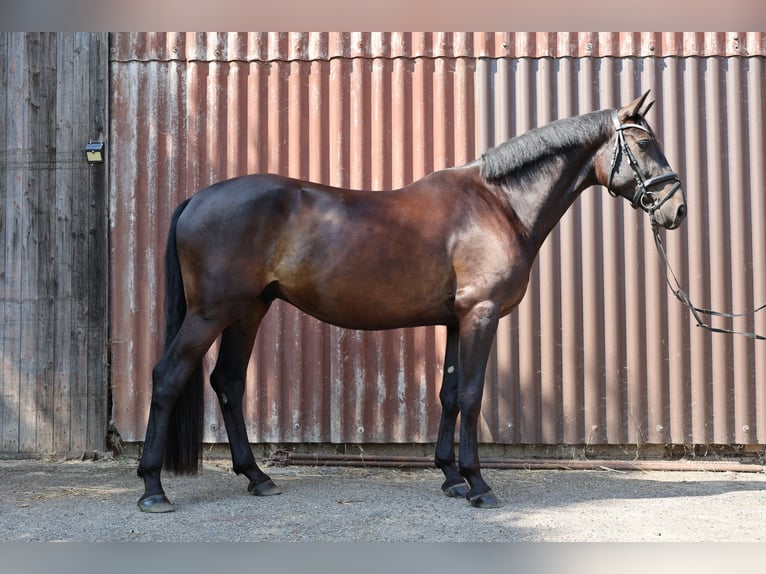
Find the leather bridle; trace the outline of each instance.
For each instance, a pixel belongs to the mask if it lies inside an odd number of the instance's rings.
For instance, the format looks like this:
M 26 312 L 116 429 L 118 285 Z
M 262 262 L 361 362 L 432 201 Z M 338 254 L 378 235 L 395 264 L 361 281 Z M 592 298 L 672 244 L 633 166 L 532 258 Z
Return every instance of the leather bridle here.
M 611 195 L 617 196 L 616 192 L 612 191 L 611 186 L 614 175 L 616 171 L 618 158 L 621 152 L 625 155 L 633 172 L 636 183 L 636 188 L 630 204 L 635 208 L 640 208 L 647 212 L 654 222 L 654 213 L 670 200 L 681 187 L 680 177 L 674 172 L 668 172 L 645 180 L 640 173 L 639 165 L 628 145 L 623 132 L 627 129 L 638 129 L 652 135 L 649 129 L 639 124 L 621 124 L 617 112 L 613 111 L 611 115 L 616 134 L 615 144 L 613 149 L 606 187 Z M 660 200 L 648 189 L 653 185 L 662 183 L 674 180 L 675 183 L 669 192 Z

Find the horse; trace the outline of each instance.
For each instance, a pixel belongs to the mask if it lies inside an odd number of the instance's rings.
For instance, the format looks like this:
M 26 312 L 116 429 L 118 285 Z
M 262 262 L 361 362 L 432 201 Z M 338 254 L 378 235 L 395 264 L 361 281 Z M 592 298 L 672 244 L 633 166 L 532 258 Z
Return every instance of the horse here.
M 284 300 L 317 319 L 344 328 L 366 331 L 442 324 L 447 332 L 443 374 L 439 395 L 441 410 L 434 462 L 446 477 L 440 489 L 448 496 L 466 499 L 473 507 L 492 508 L 501 504 L 481 475 L 477 436 L 485 369 L 499 319 L 512 311 L 524 297 L 533 261 L 546 237 L 582 191 L 597 184 L 648 213 L 654 225 L 674 230 L 686 217 L 685 196 L 679 176 L 673 172 L 644 116 L 653 104 L 646 93 L 620 109 L 607 109 L 555 121 L 504 142 L 466 165 L 439 170 L 398 190 L 374 192 L 337 188 L 271 174 L 252 174 L 216 183 L 193 194 L 175 209 L 169 229 L 165 260 L 166 287 L 164 352 L 152 371 L 152 394 L 145 440 L 137 470 L 145 489 L 137 505 L 144 512 L 173 511 L 159 478 L 163 467 L 176 474 L 194 474 L 201 465 L 203 357 L 220 334 L 219 352 L 210 379 L 222 411 L 235 473 L 249 479 L 248 492 L 258 496 L 281 494 L 280 488 L 258 467 L 249 444 L 242 408 L 246 372 L 258 328 L 274 299 Z M 458 461 L 454 455 L 457 414 L 461 417 Z

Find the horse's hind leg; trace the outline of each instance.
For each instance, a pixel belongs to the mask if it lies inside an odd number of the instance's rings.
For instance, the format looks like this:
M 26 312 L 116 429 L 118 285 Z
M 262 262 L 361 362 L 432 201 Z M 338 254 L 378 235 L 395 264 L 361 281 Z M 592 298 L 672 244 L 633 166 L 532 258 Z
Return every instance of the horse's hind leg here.
M 245 389 L 247 369 L 256 333 L 261 320 L 269 308 L 265 303 L 260 302 L 255 313 L 250 313 L 223 331 L 217 363 L 211 375 L 211 384 L 217 395 L 223 416 L 232 455 L 233 469 L 236 473 L 245 475 L 250 481 L 248 491 L 252 494 L 261 496 L 280 494 L 280 490 L 266 474 L 261 471 L 255 460 L 250 446 L 243 414 L 242 401 Z
M 149 417 L 143 450 L 138 468 L 138 475 L 143 479 L 145 491 L 138 503 L 140 510 L 147 512 L 168 512 L 174 509 L 166 497 L 160 479 L 168 433 L 168 427 L 173 406 L 192 374 L 201 362 L 205 353 L 221 330 L 221 326 L 198 315 L 187 315 L 178 333 L 153 370 L 153 386 Z
M 445 480 L 441 488 L 447 496 L 465 498 L 468 492 L 468 487 L 455 462 L 454 442 L 457 417 L 459 412 L 458 397 L 458 367 L 459 333 L 457 328 L 449 327 L 447 333 L 447 342 L 444 363 L 443 378 L 440 393 L 440 399 L 442 408 L 435 455 L 435 465 L 445 473 Z

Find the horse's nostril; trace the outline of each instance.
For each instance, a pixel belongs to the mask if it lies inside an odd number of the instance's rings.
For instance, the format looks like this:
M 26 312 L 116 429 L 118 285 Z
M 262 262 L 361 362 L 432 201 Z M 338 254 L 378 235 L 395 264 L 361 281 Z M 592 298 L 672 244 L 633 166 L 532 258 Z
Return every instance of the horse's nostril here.
M 677 214 L 677 220 L 680 221 L 684 219 L 686 214 L 686 210 L 685 205 L 681 205 L 678 209 Z

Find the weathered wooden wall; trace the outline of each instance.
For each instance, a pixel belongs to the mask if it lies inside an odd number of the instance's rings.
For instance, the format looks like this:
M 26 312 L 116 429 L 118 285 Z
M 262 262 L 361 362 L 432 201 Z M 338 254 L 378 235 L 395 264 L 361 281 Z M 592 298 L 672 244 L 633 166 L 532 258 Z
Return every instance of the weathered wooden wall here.
M 0 453 L 74 452 L 103 449 L 106 435 L 108 380 L 107 266 L 108 246 L 108 203 L 105 165 L 89 167 L 82 150 L 86 142 L 106 136 L 108 73 L 108 34 L 95 33 L 0 33 L 0 281 Z

